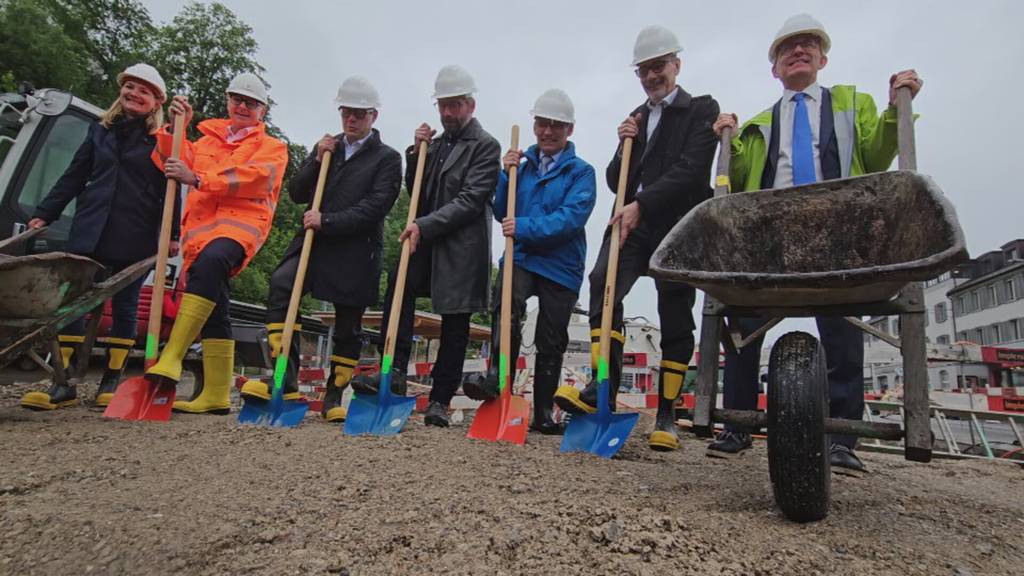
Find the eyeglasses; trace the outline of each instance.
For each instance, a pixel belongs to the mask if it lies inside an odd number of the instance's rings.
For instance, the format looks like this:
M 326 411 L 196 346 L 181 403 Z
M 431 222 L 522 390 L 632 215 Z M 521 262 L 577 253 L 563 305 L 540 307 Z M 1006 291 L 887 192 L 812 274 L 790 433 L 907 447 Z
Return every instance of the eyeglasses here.
M 340 108 L 342 118 L 346 119 L 352 117 L 358 120 L 362 120 L 366 118 L 367 115 L 376 111 L 373 109 L 360 109 L 345 107 Z
M 811 49 L 820 49 L 821 45 L 820 39 L 816 36 L 812 35 L 799 35 L 787 39 L 778 47 L 776 53 L 778 56 L 787 55 L 792 52 L 798 47 L 802 47 L 806 50 Z
M 244 106 L 249 109 L 252 110 L 263 106 L 263 103 L 257 100 L 234 94 L 229 94 L 229 99 L 232 105 L 237 106 Z
M 535 127 L 539 129 L 544 129 L 561 130 L 569 127 L 570 123 L 560 121 L 541 117 L 535 117 L 534 122 Z
M 644 78 L 649 72 L 653 72 L 656 74 L 661 74 L 666 65 L 673 61 L 672 59 L 663 59 L 652 62 L 639 65 L 634 71 L 637 77 Z
M 435 107 L 442 111 L 448 109 L 456 111 L 460 110 L 467 103 L 467 99 L 463 97 L 440 100 L 435 101 Z

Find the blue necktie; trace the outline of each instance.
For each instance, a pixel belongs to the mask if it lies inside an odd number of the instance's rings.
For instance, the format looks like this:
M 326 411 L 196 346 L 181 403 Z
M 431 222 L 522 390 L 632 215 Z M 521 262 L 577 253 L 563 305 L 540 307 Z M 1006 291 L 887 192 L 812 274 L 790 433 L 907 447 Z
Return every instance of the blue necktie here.
M 793 185 L 799 185 L 817 182 L 813 157 L 813 138 L 804 93 L 800 92 L 794 95 L 795 107 L 792 136 L 792 161 Z
M 543 177 L 548 171 L 553 161 L 552 157 L 546 154 L 541 156 L 540 175 Z

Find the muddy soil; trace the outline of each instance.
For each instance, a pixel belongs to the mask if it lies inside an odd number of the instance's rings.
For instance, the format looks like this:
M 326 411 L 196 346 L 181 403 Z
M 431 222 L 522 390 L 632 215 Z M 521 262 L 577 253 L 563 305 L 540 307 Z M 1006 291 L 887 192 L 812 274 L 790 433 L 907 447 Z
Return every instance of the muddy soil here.
M 823 521 L 802 526 L 785 520 L 773 505 L 763 441 L 741 460 L 725 461 L 705 458 L 704 442 L 685 434 L 681 451 L 665 454 L 648 451 L 644 441 L 652 419 L 644 418 L 618 457 L 610 461 L 558 452 L 558 439 L 531 434 L 524 448 L 465 440 L 468 420 L 448 429 L 427 428 L 416 414 L 399 438 L 345 438 L 339 429 L 309 417 L 297 430 L 271 430 L 237 426 L 234 417 L 176 416 L 167 424 L 107 421 L 84 405 L 55 413 L 32 413 L 16 406 L 21 393 L 38 385 L 0 385 L 0 574 L 523 574 L 752 575 L 819 574 L 1007 575 L 1024 573 L 1024 473 L 1018 466 L 979 462 L 907 463 L 897 456 L 863 453 L 871 474 L 861 479 L 833 476 L 832 514 Z

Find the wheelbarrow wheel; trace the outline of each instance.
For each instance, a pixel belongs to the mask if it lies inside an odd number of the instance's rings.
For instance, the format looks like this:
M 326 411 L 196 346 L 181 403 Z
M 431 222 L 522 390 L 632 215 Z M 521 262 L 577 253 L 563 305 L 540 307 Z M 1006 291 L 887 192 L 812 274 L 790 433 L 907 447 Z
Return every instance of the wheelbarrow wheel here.
M 769 365 L 767 398 L 769 470 L 776 503 L 788 519 L 798 522 L 809 522 L 823 519 L 828 513 L 830 495 L 830 467 L 824 423 L 828 408 L 827 364 L 823 348 L 812 335 L 802 332 L 790 332 L 779 339 L 772 348 Z

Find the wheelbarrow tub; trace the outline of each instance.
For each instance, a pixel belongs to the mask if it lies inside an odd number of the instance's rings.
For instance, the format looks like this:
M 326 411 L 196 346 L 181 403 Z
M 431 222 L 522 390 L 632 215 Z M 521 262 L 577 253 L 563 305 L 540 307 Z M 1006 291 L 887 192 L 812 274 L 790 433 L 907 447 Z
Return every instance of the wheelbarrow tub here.
M 92 288 L 95 275 L 102 267 L 99 263 L 86 257 L 60 252 L 17 257 L 0 256 L 0 318 L 16 319 L 33 318 L 45 318 L 55 314 L 62 305 L 73 300 Z
M 708 293 L 726 305 L 756 307 L 819 306 L 880 302 L 891 298 L 907 283 L 936 277 L 967 258 L 964 238 L 953 207 L 930 178 L 912 171 L 891 171 L 788 188 L 731 194 L 706 200 L 692 210 L 670 231 L 652 257 L 649 271 L 656 278 L 687 283 Z

